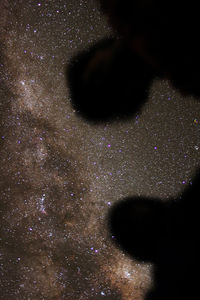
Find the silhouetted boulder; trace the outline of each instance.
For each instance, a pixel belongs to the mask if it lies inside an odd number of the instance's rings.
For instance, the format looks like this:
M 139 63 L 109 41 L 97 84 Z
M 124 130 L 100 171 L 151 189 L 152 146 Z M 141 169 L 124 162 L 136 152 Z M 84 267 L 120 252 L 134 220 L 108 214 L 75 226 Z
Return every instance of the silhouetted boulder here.
M 189 299 L 193 299 L 198 290 L 198 277 L 196 273 L 199 263 L 199 208 L 200 185 L 200 174 L 198 173 L 192 183 L 188 185 L 181 195 L 174 199 L 166 201 L 159 199 L 137 197 L 125 199 L 113 206 L 108 216 L 108 226 L 112 236 L 115 236 L 114 241 L 118 247 L 124 250 L 128 255 L 142 261 L 154 263 L 154 275 L 155 285 L 153 289 L 147 296 L 146 300 L 160 299 L 165 300 L 171 299 L 176 300 Z
M 102 122 L 119 118 L 126 119 L 131 116 L 140 109 L 142 105 L 147 99 L 149 87 L 154 76 L 152 68 L 145 63 L 142 58 L 135 53 L 121 40 L 109 39 L 105 39 L 84 52 L 79 54 L 70 63 L 67 70 L 67 76 L 71 93 L 72 103 L 75 110 L 88 120 L 94 122 Z

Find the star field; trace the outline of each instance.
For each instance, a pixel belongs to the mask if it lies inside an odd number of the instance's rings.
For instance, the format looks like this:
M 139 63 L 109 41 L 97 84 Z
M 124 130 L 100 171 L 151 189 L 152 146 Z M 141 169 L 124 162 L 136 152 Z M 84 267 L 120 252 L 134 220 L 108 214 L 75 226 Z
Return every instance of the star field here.
M 131 259 L 114 246 L 106 225 L 107 212 L 116 201 L 128 196 L 135 195 L 156 196 L 165 199 L 175 195 L 192 180 L 192 175 L 199 163 L 200 105 L 191 98 L 185 98 L 171 88 L 169 82 L 156 80 L 152 86 L 148 101 L 142 112 L 126 122 L 115 122 L 92 126 L 80 118 L 71 107 L 69 93 L 64 74 L 66 66 L 72 56 L 102 38 L 111 34 L 111 30 L 99 10 L 97 2 L 93 0 L 63 1 L 0 1 L 1 21 L 0 42 L 2 46 L 0 52 L 0 142 L 1 162 L 0 169 L 1 201 L 0 212 L 1 216 L 0 239 L 0 285 L 1 299 L 86 299 L 124 299 L 144 299 L 145 293 L 152 283 L 151 266 Z

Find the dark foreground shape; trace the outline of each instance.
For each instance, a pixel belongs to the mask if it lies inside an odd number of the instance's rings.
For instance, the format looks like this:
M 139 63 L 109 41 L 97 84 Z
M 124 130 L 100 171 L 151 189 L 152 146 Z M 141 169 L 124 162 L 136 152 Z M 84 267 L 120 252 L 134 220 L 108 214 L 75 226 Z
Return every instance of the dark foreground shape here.
M 119 0 L 99 0 L 103 11 L 107 14 L 111 24 L 117 32 L 118 37 L 111 39 L 106 39 L 97 43 L 87 50 L 82 52 L 72 59 L 70 63 L 67 67 L 66 75 L 70 88 L 73 107 L 81 116 L 90 122 L 100 122 L 111 121 L 120 118 L 125 120 L 130 117 L 140 109 L 147 99 L 148 95 L 148 91 L 152 81 L 155 77 L 165 78 L 171 81 L 172 85 L 184 95 L 191 95 L 197 98 L 200 98 L 200 60 L 199 55 L 200 51 L 199 34 L 200 27 L 199 22 L 199 16 L 198 1 L 191 0 L 189 4 L 174 0 L 163 1 L 153 0 L 148 1 L 144 0 L 127 1 Z
M 121 0 L 99 0 L 103 12 L 107 15 L 111 25 L 117 31 L 120 36 L 122 36 L 134 47 L 138 54 L 142 56 L 147 63 L 151 63 L 153 67 L 171 81 L 174 87 L 178 89 L 185 95 L 192 95 L 196 97 L 200 97 L 200 63 L 199 54 L 200 50 L 199 35 L 200 26 L 199 21 L 200 14 L 198 7 L 198 1 L 194 0 L 187 2 L 176 0 L 133 0 L 129 0 L 125 1 Z
M 181 196 L 176 199 L 171 199 L 170 201 L 164 202 L 158 199 L 146 198 L 129 198 L 123 200 L 112 208 L 108 218 L 109 227 L 111 234 L 115 236 L 114 240 L 116 244 L 134 258 L 144 261 L 148 261 L 154 263 L 154 274 L 155 286 L 153 290 L 147 295 L 146 300 L 170 300 L 195 299 L 198 294 L 198 277 L 196 272 L 199 266 L 199 215 L 198 211 L 200 192 L 200 175 L 197 174 L 192 184 L 187 187 Z
M 95 45 L 90 49 L 80 54 L 72 60 L 67 69 L 67 77 L 71 93 L 72 103 L 75 110 L 88 121 L 93 122 L 102 122 L 118 119 L 116 118 L 127 119 L 139 110 L 146 100 L 148 95 L 148 91 L 154 75 L 152 68 L 145 63 L 142 58 L 132 51 L 125 43 L 120 40 L 110 39 L 106 39 Z

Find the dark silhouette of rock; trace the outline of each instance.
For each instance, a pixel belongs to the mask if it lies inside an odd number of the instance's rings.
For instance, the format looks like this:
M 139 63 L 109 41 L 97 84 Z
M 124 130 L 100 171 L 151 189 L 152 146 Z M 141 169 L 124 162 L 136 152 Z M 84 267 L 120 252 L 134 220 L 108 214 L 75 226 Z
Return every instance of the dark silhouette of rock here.
M 199 57 L 200 45 L 198 40 L 199 32 L 199 16 L 198 1 L 191 0 L 190 3 L 177 0 L 160 1 L 158 0 L 137 0 L 133 1 L 129 0 L 125 2 L 122 0 L 99 0 L 103 11 L 108 17 L 111 24 L 121 37 L 128 41 L 132 48 L 158 71 L 160 75 L 171 80 L 172 84 L 184 94 L 189 94 L 198 97 L 200 96 L 199 78 L 200 76 L 200 62 Z
M 80 54 L 72 60 L 67 70 L 67 77 L 70 88 L 73 108 L 89 121 L 94 122 L 102 122 L 119 118 L 126 119 L 131 116 L 137 111 L 139 111 L 142 105 L 146 101 L 148 94 L 148 90 L 155 75 L 150 65 L 147 65 L 141 57 L 137 53 L 132 51 L 124 41 L 112 39 L 106 39 L 94 45 L 91 49 Z
M 154 272 L 155 288 L 147 295 L 146 300 L 155 299 L 193 299 L 198 293 L 198 277 L 196 272 L 199 264 L 199 218 L 198 213 L 200 189 L 200 172 L 195 177 L 194 181 L 177 198 L 166 201 L 160 199 L 144 198 L 131 198 L 125 199 L 115 205 L 111 210 L 108 217 L 108 224 L 111 234 L 114 238 L 116 245 L 126 251 L 128 255 L 142 261 L 154 263 L 155 268 Z
M 189 5 L 179 1 L 138 0 L 134 1 L 110 0 L 99 0 L 103 11 L 107 14 L 111 24 L 116 32 L 116 38 L 102 40 L 94 45 L 89 49 L 82 52 L 72 59 L 70 63 L 67 67 L 66 75 L 70 86 L 72 104 L 75 109 L 82 117 L 91 122 L 100 122 L 120 118 L 125 119 L 138 112 L 147 99 L 149 87 L 152 81 L 156 77 L 165 78 L 171 81 L 172 85 L 185 95 L 191 95 L 196 97 L 200 97 L 200 87 L 199 83 L 200 73 L 200 61 L 199 57 L 200 49 L 200 44 L 198 39 L 199 33 L 199 10 L 196 1 L 192 0 Z

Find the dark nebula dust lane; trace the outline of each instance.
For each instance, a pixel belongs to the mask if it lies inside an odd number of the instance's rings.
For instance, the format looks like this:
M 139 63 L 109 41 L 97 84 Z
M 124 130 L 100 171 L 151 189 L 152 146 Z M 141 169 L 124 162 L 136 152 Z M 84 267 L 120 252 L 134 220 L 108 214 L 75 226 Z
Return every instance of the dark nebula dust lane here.
M 63 1 L 0 1 L 0 136 L 0 219 L 0 292 L 2 300 L 29 299 L 85 299 L 141 300 L 152 283 L 151 266 L 131 259 L 114 245 L 106 224 L 107 213 L 114 203 L 127 196 L 136 195 L 156 196 L 167 198 L 179 192 L 190 179 L 199 160 L 200 144 L 199 140 L 200 108 L 193 99 L 185 98 L 171 88 L 167 81 L 155 81 L 150 92 L 149 100 L 141 114 L 124 123 L 115 122 L 92 126 L 78 117 L 71 107 L 69 93 L 65 78 L 65 68 L 72 56 L 104 37 L 110 35 L 111 31 L 99 10 L 97 2 L 93 0 Z

